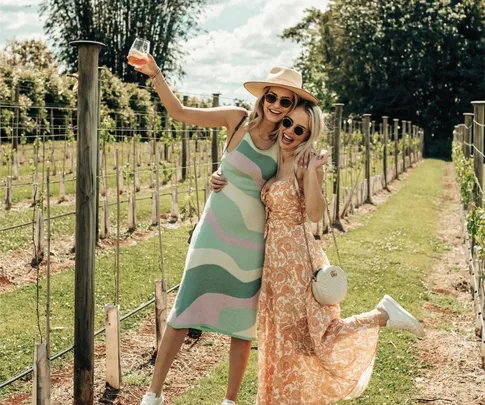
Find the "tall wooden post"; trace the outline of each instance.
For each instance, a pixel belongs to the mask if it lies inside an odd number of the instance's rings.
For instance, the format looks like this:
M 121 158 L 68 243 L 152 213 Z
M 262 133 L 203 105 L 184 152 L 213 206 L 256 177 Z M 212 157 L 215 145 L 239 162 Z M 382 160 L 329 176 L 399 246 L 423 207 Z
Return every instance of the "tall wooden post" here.
M 406 133 L 407 129 L 406 120 L 402 120 L 402 139 L 403 145 L 402 149 L 403 157 L 403 166 L 402 171 L 405 172 L 406 170 L 406 145 L 405 147 L 406 139 Z
M 395 118 L 393 119 L 394 125 L 394 145 L 395 175 L 395 180 L 399 179 L 399 172 L 398 157 L 399 153 L 398 148 L 398 139 L 399 119 Z
M 478 207 L 482 207 L 483 193 L 483 181 L 484 145 L 485 105 L 485 101 L 474 101 L 472 104 L 474 108 L 474 117 L 473 134 L 474 132 L 473 141 L 475 148 L 473 153 L 474 157 L 474 169 L 478 185 L 475 185 L 475 202 Z
M 215 129 L 212 129 L 211 152 L 212 156 L 212 172 L 215 172 L 217 169 L 219 164 L 218 151 L 218 135 L 219 129 L 217 128 L 213 128 Z M 214 93 L 213 96 L 212 107 L 218 107 L 219 105 L 219 98 L 220 94 L 218 93 Z
M 370 120 L 371 114 L 363 114 L 363 133 L 365 141 L 366 152 L 365 167 L 365 171 L 366 185 L 367 193 L 365 203 L 372 203 L 371 192 L 371 170 L 370 163 L 371 165 L 370 136 L 371 136 L 370 131 Z
M 75 310 L 74 333 L 74 405 L 91 405 L 94 401 L 94 283 L 96 230 L 96 197 L 97 127 L 98 114 L 97 109 L 97 73 L 99 53 L 104 44 L 92 41 L 75 41 L 70 44 L 78 47 L 78 69 L 79 73 L 77 123 L 78 127 L 77 150 L 76 214 L 75 244 L 76 248 L 75 267 Z
M 470 158 L 471 154 L 472 131 L 472 129 L 473 113 L 464 113 L 464 129 L 465 137 L 464 141 L 466 142 L 464 153 L 465 154 L 465 158 Z
M 340 225 L 339 205 L 340 197 L 340 173 L 341 159 L 340 154 L 341 134 L 342 112 L 344 104 L 340 103 L 334 104 L 335 110 L 335 119 L 336 125 L 334 131 L 334 135 L 332 152 L 332 156 L 333 164 L 335 168 L 335 174 L 333 182 L 333 193 L 335 196 L 335 202 L 333 215 L 334 215 L 333 221 L 334 227 Z
M 412 165 L 412 126 L 412 122 L 410 121 L 408 121 L 408 129 L 407 133 L 408 133 L 409 144 L 408 149 L 409 163 L 409 167 L 413 166 Z
M 388 150 L 388 116 L 383 116 L 383 124 L 382 122 L 383 128 L 383 138 L 384 142 L 383 161 L 384 186 L 387 191 L 388 189 L 388 178 L 387 174 L 388 168 L 387 162 Z
M 417 135 L 419 139 L 418 156 L 418 160 L 422 160 L 422 135 L 423 131 L 421 127 L 418 126 L 418 130 Z
M 188 162 L 187 155 L 188 141 L 187 143 L 188 137 L 188 133 L 187 124 L 184 122 L 182 125 L 182 143 L 181 141 L 182 149 L 181 157 L 182 161 L 182 166 L 181 170 L 182 176 L 182 182 L 186 181 Z M 188 105 L 188 96 L 184 94 L 183 99 L 183 105 L 186 106 Z
M 99 164 L 100 166 L 99 157 L 100 134 L 101 118 L 101 104 L 102 94 L 101 77 L 102 67 L 98 67 L 97 74 L 98 72 L 97 79 L 97 129 L 96 168 L 96 216 L 96 243 L 98 243 L 100 235 L 99 234 L 99 183 L 100 171 Z
M 20 110 L 19 105 L 20 101 L 19 100 L 19 84 L 16 84 L 15 88 L 14 109 L 15 119 L 13 128 L 12 141 L 12 149 L 18 150 L 18 137 L 20 121 L 19 120 L 19 114 Z

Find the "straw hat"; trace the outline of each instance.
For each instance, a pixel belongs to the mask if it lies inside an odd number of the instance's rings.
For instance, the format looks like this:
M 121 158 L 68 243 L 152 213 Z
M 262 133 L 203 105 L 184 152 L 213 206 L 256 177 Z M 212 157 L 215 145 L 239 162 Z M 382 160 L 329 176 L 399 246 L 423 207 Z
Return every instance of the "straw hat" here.
M 259 97 L 264 93 L 264 88 L 267 87 L 272 86 L 285 88 L 295 93 L 300 97 L 304 99 L 312 102 L 317 105 L 319 100 L 302 88 L 302 77 L 300 73 L 292 69 L 281 67 L 273 67 L 268 74 L 266 81 L 250 81 L 244 83 L 244 87 L 254 96 Z

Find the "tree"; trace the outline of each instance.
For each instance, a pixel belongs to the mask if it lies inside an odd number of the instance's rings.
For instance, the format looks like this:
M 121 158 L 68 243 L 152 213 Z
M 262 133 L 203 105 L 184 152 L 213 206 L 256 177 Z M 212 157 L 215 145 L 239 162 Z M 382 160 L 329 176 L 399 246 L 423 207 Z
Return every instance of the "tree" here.
M 52 68 L 57 68 L 57 65 L 54 54 L 48 50 L 47 46 L 43 41 L 37 40 L 27 40 L 23 41 L 11 40 L 6 43 L 3 49 L 0 58 L 3 64 L 18 67 L 30 69 L 42 70 Z
M 480 0 L 372 0 L 336 0 L 327 11 L 307 10 L 305 21 L 285 31 L 282 37 L 302 42 L 304 48 L 300 61 L 308 71 L 315 71 L 323 75 L 329 90 L 338 94 L 338 100 L 346 104 L 347 112 L 370 112 L 375 116 L 388 115 L 394 118 L 409 120 L 425 129 L 428 154 L 449 154 L 451 135 L 454 125 L 463 121 L 462 113 L 470 110 L 470 101 L 483 98 L 485 91 L 484 71 L 485 65 L 485 3 Z M 312 28 L 313 42 L 310 47 L 304 40 Z M 310 55 L 314 53 L 317 57 L 303 59 L 305 52 Z
M 92 40 L 101 42 L 106 45 L 100 55 L 100 65 L 109 66 L 112 72 L 124 80 L 132 82 L 144 81 L 142 77 L 126 63 L 126 57 L 135 38 L 147 38 L 151 44 L 150 52 L 155 56 L 164 74 L 171 76 L 180 76 L 184 73 L 179 62 L 184 53 L 180 43 L 185 40 L 197 29 L 198 18 L 208 0 L 167 0 L 163 1 L 141 0 L 45 0 L 41 5 L 41 15 L 47 17 L 44 27 L 46 33 L 59 52 L 60 59 L 72 70 L 77 69 L 77 50 L 68 43 L 78 40 Z

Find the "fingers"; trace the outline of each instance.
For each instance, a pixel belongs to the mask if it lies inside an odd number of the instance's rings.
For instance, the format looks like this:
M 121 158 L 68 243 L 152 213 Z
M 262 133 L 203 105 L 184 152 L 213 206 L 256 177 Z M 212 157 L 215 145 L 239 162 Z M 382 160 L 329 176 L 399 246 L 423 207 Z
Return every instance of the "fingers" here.
M 227 185 L 227 181 L 224 179 L 220 180 L 222 179 L 213 178 L 211 182 L 212 185 L 214 186 L 218 186 L 222 187 L 226 185 Z
M 211 175 L 210 182 L 210 187 L 213 192 L 219 192 L 227 185 L 227 181 L 220 170 L 218 170 Z
M 316 155 L 315 151 L 312 149 L 307 149 L 304 154 L 300 159 L 299 163 L 300 167 L 305 168 L 305 169 L 309 167 L 308 166 L 313 157 Z
M 213 182 L 215 180 L 220 181 L 225 183 L 223 184 L 227 184 L 227 179 L 221 174 L 223 173 L 219 171 L 215 171 L 211 176 Z

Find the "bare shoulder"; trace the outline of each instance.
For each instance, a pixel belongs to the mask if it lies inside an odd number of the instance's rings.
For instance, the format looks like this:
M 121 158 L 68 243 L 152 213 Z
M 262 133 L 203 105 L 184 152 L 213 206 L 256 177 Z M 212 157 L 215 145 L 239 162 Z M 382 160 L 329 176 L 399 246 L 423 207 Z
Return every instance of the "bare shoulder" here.
M 231 107 L 230 113 L 228 115 L 228 132 L 232 132 L 241 121 L 244 117 L 248 116 L 248 112 L 246 109 L 239 107 Z

